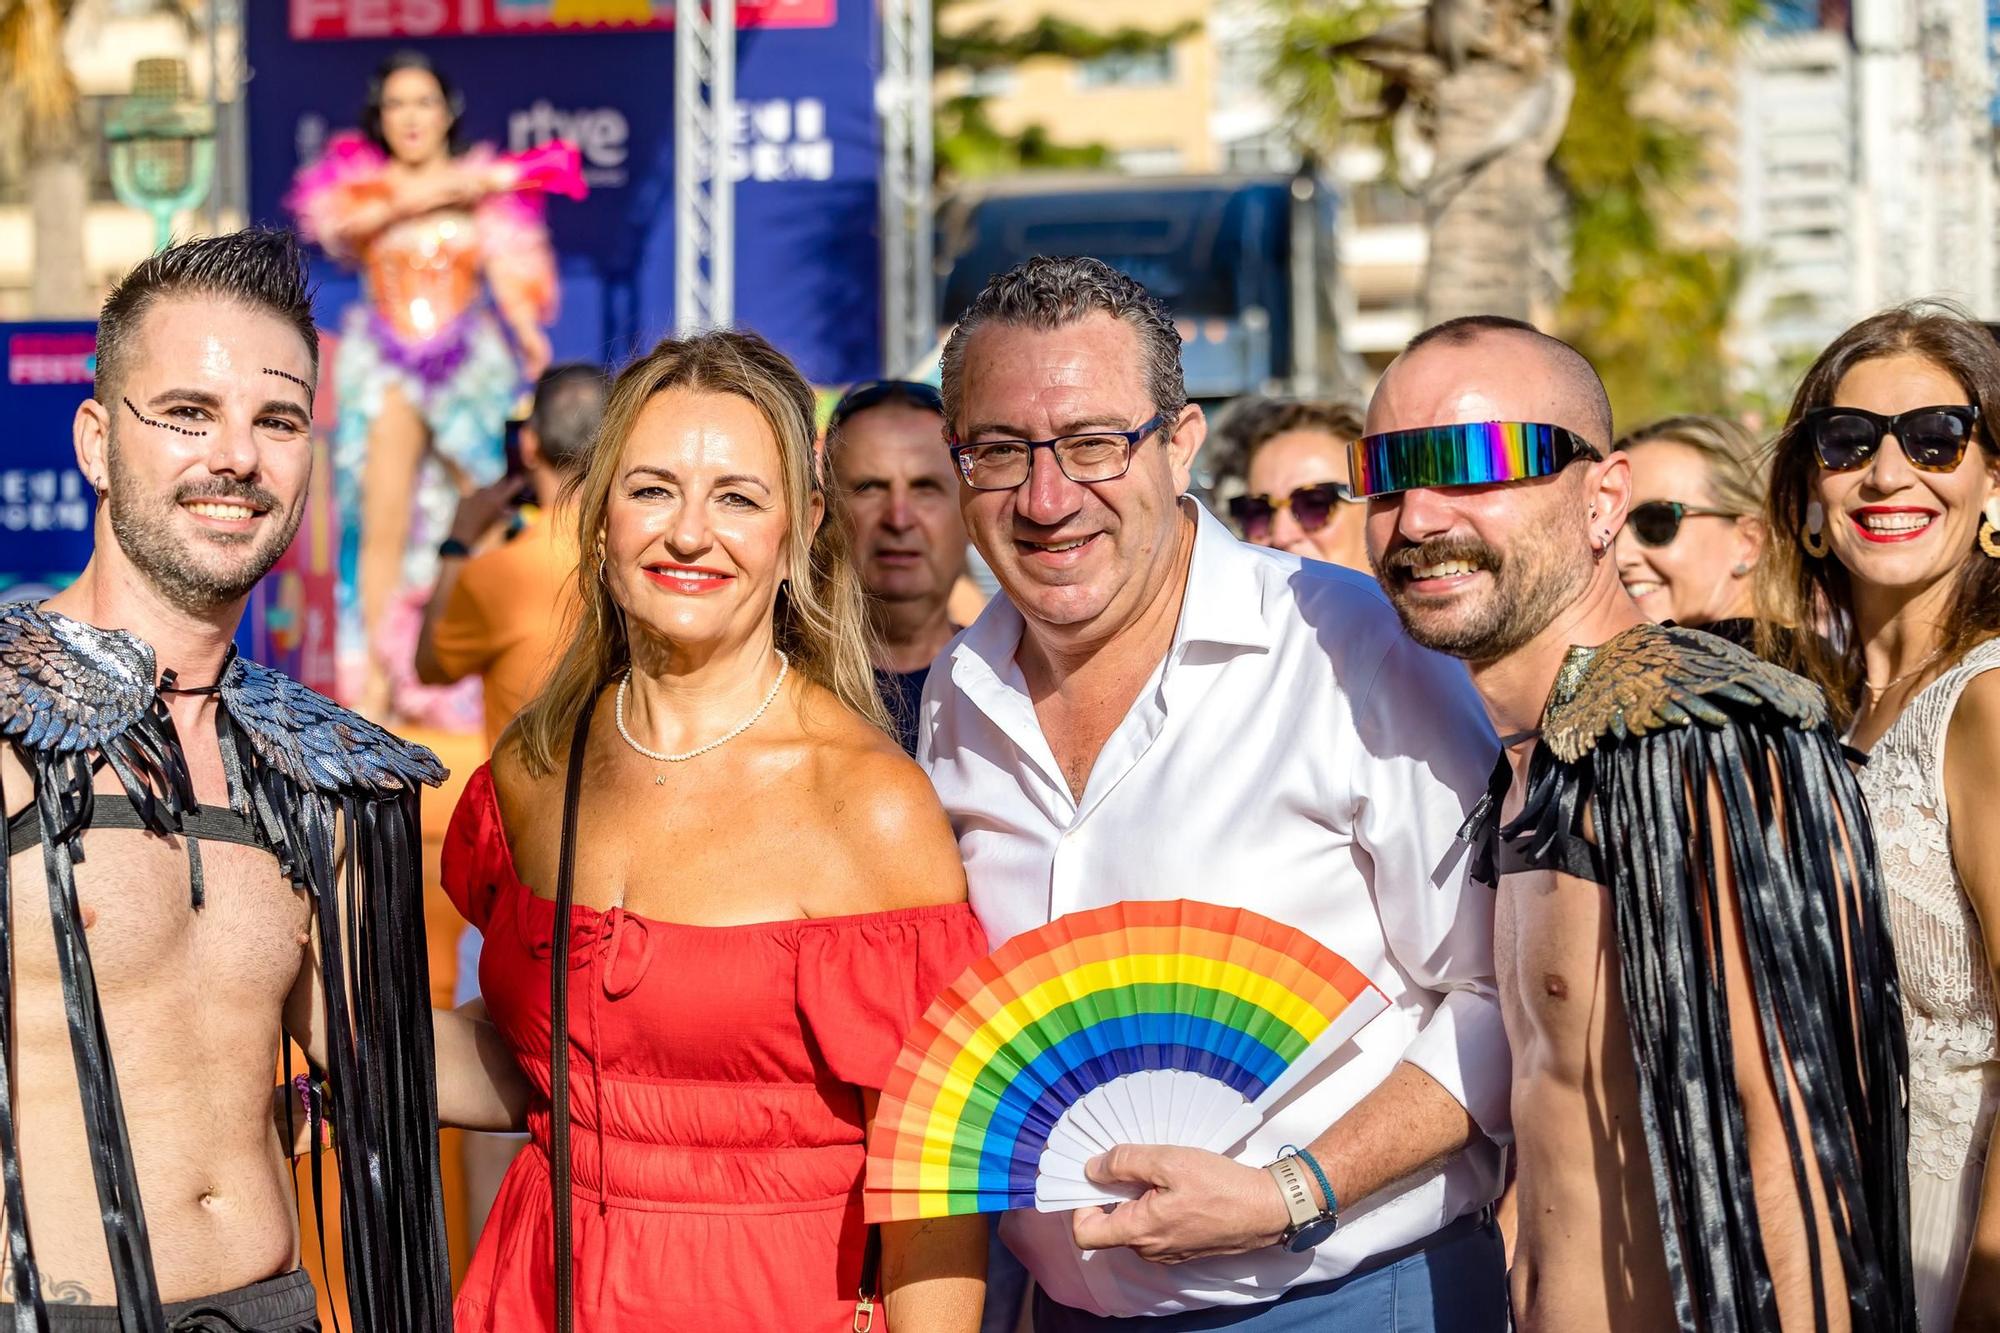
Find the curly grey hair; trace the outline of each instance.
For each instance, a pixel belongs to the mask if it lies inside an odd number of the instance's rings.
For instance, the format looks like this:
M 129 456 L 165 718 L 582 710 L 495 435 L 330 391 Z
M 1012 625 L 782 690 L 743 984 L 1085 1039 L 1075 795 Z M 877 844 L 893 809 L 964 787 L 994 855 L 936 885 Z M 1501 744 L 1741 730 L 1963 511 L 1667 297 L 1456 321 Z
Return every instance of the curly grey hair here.
M 1052 331 L 1101 312 L 1128 323 L 1141 342 L 1149 393 L 1157 410 L 1173 419 L 1186 406 L 1187 396 L 1180 356 L 1181 338 L 1166 307 L 1140 283 L 1099 260 L 1081 256 L 1036 256 L 990 279 L 951 332 L 941 355 L 941 388 L 948 428 L 955 434 L 959 430 L 966 346 L 972 333 L 987 322 Z

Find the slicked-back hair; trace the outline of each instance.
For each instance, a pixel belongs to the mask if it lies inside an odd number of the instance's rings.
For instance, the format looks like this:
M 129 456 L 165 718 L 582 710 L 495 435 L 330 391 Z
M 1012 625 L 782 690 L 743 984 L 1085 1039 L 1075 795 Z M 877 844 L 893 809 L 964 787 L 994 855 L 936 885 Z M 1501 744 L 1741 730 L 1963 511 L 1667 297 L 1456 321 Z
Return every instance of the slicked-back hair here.
M 393 156 L 382 129 L 383 101 L 387 82 L 393 74 L 406 70 L 417 70 L 429 74 L 437 84 L 451 118 L 446 133 L 446 149 L 454 156 L 460 151 L 464 101 L 462 94 L 451 80 L 421 51 L 407 49 L 393 53 L 384 59 L 371 76 L 367 101 L 362 112 L 360 126 L 363 136 L 379 151 Z
M 1301 431 L 1319 432 L 1336 440 L 1343 448 L 1364 434 L 1364 411 L 1355 404 L 1337 401 L 1248 397 L 1234 400 L 1215 423 L 1214 433 L 1223 447 L 1224 461 L 1221 472 L 1245 482 L 1255 455 L 1262 446 L 1280 435 Z
M 1615 436 L 1610 399 L 1600 376 L 1590 362 L 1572 345 L 1521 320 L 1503 316 L 1482 314 L 1456 317 L 1430 327 L 1414 337 L 1404 348 L 1405 355 L 1433 342 L 1460 346 L 1476 342 L 1483 336 L 1499 333 L 1525 335 L 1537 342 L 1577 400 L 1576 405 L 1589 419 L 1588 441 L 1600 451 L 1608 450 Z
M 290 230 L 254 228 L 174 244 L 141 262 L 113 287 L 99 313 L 93 394 L 100 403 L 115 403 L 144 316 L 162 300 L 190 298 L 232 302 L 268 313 L 290 326 L 303 340 L 316 383 L 320 358 L 312 312 L 312 291 L 297 238 Z
M 1854 589 L 1850 574 L 1834 553 L 1815 558 L 1804 549 L 1805 518 L 1820 464 L 1802 419 L 1814 409 L 1833 405 L 1845 376 L 1862 363 L 1895 356 L 1915 356 L 1956 379 L 1967 401 L 1980 409 L 1971 440 L 1989 467 L 2000 461 L 2000 441 L 1994 434 L 2000 419 L 2000 345 L 1983 325 L 1948 301 L 1922 301 L 1887 309 L 1855 324 L 1830 343 L 1803 376 L 1774 447 L 1765 513 L 1770 537 L 1756 571 L 1759 612 L 1757 651 L 1819 685 L 1826 694 L 1836 724 L 1845 728 L 1859 703 L 1865 680 L 1861 645 L 1853 631 Z M 2000 561 L 1986 557 L 1974 541 L 1963 553 L 1951 601 L 1940 627 L 1941 650 L 1947 665 L 2000 631 Z M 1847 631 L 1838 644 L 1811 633 L 1782 635 L 1777 626 L 1812 626 L 1821 607 L 1831 611 Z
M 948 431 L 956 437 L 961 427 L 965 348 L 973 332 L 990 323 L 1048 331 L 1065 327 L 1098 312 L 1109 315 L 1131 326 L 1141 345 L 1146 383 L 1154 407 L 1172 420 L 1187 404 L 1181 357 L 1181 340 L 1168 309 L 1140 283 L 1099 260 L 1081 256 L 1036 256 L 990 279 L 949 335 L 941 357 L 941 389 Z
M 528 424 L 533 428 L 541 455 L 558 474 L 567 477 L 577 473 L 587 458 L 602 421 L 610 381 L 603 368 L 584 362 L 569 362 L 550 367 L 537 380 Z

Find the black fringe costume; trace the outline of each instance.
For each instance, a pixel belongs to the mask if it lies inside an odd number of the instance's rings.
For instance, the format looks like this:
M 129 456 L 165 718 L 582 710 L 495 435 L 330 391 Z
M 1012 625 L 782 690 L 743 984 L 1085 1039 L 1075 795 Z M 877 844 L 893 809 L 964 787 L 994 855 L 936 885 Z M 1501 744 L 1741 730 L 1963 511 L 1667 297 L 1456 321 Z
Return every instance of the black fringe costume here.
M 1906 1051 L 1899 988 L 1868 816 L 1817 689 L 1715 635 L 1644 624 L 1595 649 L 1571 649 L 1546 707 L 1521 813 L 1502 828 L 1498 815 L 1512 776 L 1506 756 L 1467 825 L 1480 879 L 1527 869 L 1556 870 L 1604 885 L 1614 906 L 1622 991 L 1637 1074 L 1638 1098 L 1679 1328 L 1688 1333 L 1754 1333 L 1779 1327 L 1772 1279 L 1762 1252 L 1730 1031 L 1716 890 L 1726 856 L 1763 1038 L 1805 1216 L 1816 1293 L 1830 1262 L 1844 1270 L 1854 1329 L 1881 1333 L 1917 1331 L 1907 1234 Z M 1820 1253 L 1806 1179 L 1812 1170 L 1823 1189 L 1837 1254 Z M 1801 1105 L 1811 1142 L 1800 1141 L 1794 1100 Z M 1829 1312 L 1816 1296 L 1816 1328 L 1826 1329 Z
M 320 940 L 330 1066 L 324 1070 L 330 1119 L 337 1127 L 341 1222 L 349 1307 L 359 1333 L 449 1333 L 451 1295 L 439 1172 L 433 1040 L 423 922 L 418 792 L 446 776 L 435 758 L 269 668 L 232 656 L 217 684 L 217 727 L 232 812 L 311 898 Z M 31 770 L 59 972 L 123 1333 L 166 1333 L 121 1099 L 76 898 L 74 865 L 84 858 L 82 835 L 93 824 L 93 772 L 100 762 L 116 772 L 141 826 L 156 835 L 183 837 L 189 855 L 192 908 L 203 908 L 200 820 L 185 757 L 161 694 L 175 690 L 172 672 L 159 678 L 152 647 L 128 633 L 105 630 L 19 604 L 0 610 L 0 732 Z M 11 838 L 0 832 L 0 1033 L 6 1056 L 0 1079 L 0 1147 L 13 1301 L 0 1319 L 12 1333 L 39 1333 L 47 1324 L 24 1195 L 14 1106 Z M 315 1134 L 313 1195 L 320 1208 L 319 1158 Z

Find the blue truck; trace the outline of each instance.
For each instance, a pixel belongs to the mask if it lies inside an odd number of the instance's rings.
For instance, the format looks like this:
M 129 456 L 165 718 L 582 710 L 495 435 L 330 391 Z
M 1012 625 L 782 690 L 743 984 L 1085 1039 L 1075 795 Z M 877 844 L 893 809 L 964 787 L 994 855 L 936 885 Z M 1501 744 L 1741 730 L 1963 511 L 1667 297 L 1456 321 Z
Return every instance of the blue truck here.
M 1332 318 L 1334 191 L 1309 170 L 1292 175 L 1150 177 L 1031 175 L 972 183 L 945 200 L 938 210 L 938 267 L 941 273 L 940 318 L 948 329 L 990 276 L 1036 254 L 1085 254 L 1099 258 L 1140 280 L 1172 309 L 1183 337 L 1183 362 L 1191 397 L 1210 403 L 1249 393 L 1313 393 L 1344 381 Z

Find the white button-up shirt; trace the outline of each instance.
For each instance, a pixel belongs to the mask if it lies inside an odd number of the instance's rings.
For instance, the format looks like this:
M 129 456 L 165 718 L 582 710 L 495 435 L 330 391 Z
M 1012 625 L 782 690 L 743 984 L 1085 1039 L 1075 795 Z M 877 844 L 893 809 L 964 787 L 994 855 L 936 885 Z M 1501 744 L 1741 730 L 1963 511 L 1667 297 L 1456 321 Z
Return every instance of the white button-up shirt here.
M 941 655 L 924 692 L 918 751 L 956 830 L 974 908 L 994 946 L 1062 915 L 1124 900 L 1185 898 L 1250 909 L 1303 930 L 1366 973 L 1390 1006 L 1279 1105 L 1238 1156 L 1261 1167 L 1286 1144 L 1307 1145 L 1405 1060 L 1423 1070 L 1462 1103 L 1489 1139 L 1372 1198 L 1342 1201 L 1340 1228 L 1313 1252 L 1292 1255 L 1281 1247 L 1173 1266 L 1151 1264 L 1125 1249 L 1081 1253 L 1072 1242 L 1069 1213 L 1010 1212 L 1002 1235 L 1054 1300 L 1106 1316 L 1137 1316 L 1271 1300 L 1293 1285 L 1341 1277 L 1373 1255 L 1415 1242 L 1497 1197 L 1509 1120 L 1510 1060 L 1494 983 L 1491 891 L 1466 879 L 1468 858 L 1455 833 L 1491 775 L 1497 743 L 1461 665 L 1412 643 L 1374 583 L 1352 572 L 1243 544 L 1190 499 L 1199 519 L 1185 596 L 1171 649 L 1096 759 L 1081 800 L 1074 799 L 1039 724 L 1016 655 L 1024 620 L 1002 595 Z

